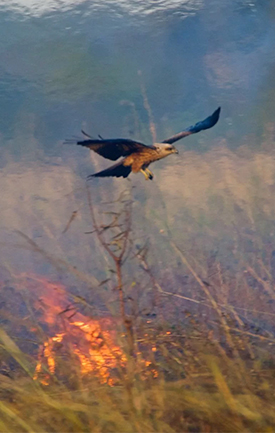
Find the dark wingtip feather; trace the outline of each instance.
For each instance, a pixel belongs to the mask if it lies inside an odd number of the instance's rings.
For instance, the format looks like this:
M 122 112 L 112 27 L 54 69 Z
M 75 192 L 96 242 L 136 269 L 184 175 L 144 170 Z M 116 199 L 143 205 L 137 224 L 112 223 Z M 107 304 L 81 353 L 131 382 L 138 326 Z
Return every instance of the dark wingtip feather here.
M 214 112 L 211 117 L 212 123 L 212 125 L 210 127 L 214 126 L 218 121 L 220 116 L 221 107 L 219 106 Z
M 189 128 L 189 131 L 192 133 L 196 133 L 201 131 L 204 130 L 212 128 L 218 121 L 219 119 L 221 108 L 222 107 L 219 107 L 213 112 L 214 113 L 202 121 L 198 122 L 193 126 Z
M 218 122 L 220 114 L 221 108 L 222 107 L 218 107 L 213 113 L 212 115 L 211 115 L 203 121 L 198 123 L 198 126 L 200 123 L 201 129 L 207 129 L 211 128 Z

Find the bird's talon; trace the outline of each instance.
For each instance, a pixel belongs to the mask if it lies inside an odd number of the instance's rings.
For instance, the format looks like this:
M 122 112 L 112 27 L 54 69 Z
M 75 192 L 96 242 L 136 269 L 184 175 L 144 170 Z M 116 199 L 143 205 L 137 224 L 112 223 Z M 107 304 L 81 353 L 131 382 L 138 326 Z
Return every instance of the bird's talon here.
M 151 174 L 149 173 L 148 172 L 145 168 L 145 170 L 142 169 L 140 170 L 143 175 L 144 175 L 145 179 L 146 180 L 152 179 L 150 178 Z
M 146 172 L 149 180 L 153 180 L 154 175 L 153 174 L 147 167 Z

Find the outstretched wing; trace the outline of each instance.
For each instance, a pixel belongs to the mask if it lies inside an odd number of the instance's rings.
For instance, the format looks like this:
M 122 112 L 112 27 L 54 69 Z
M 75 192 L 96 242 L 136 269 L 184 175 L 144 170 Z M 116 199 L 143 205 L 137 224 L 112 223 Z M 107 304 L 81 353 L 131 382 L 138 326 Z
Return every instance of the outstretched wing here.
M 183 131 L 163 141 L 163 143 L 166 143 L 171 144 L 189 135 L 211 128 L 218 122 L 221 108 L 220 106 L 213 114 L 202 121 L 198 122 L 194 125 L 187 128 Z
M 131 172 L 131 166 L 125 166 L 123 165 L 123 161 L 119 162 L 112 166 L 106 169 L 96 173 L 89 176 L 88 175 L 88 179 L 94 177 L 111 177 L 109 176 L 116 177 L 122 177 L 126 178 Z
M 104 139 L 87 139 L 80 141 L 70 140 L 66 140 L 65 143 L 75 143 L 82 146 L 87 147 L 105 158 L 112 160 L 116 160 L 120 157 L 124 157 L 132 154 L 133 153 L 141 152 L 147 148 L 156 148 L 153 146 L 147 146 L 139 142 L 128 139 L 120 139 L 122 138 L 114 139 Z

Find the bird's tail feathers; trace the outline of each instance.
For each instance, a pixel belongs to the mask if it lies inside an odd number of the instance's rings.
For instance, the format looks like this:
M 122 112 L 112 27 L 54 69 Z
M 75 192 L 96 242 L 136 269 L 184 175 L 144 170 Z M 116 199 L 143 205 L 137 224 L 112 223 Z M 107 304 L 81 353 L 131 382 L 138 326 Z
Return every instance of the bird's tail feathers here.
M 131 171 L 131 166 L 125 166 L 123 165 L 123 161 L 120 162 L 104 170 L 94 174 L 88 176 L 88 180 L 89 179 L 93 177 L 111 177 L 109 176 L 118 177 L 122 177 L 127 178 Z

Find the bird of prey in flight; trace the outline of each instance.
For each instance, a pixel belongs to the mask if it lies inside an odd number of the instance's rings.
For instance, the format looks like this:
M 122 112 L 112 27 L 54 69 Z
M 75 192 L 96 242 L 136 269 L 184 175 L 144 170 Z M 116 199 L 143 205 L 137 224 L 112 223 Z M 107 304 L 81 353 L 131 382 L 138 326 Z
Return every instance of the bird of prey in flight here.
M 76 141 L 76 144 L 89 148 L 105 158 L 109 159 L 114 161 L 122 157 L 120 161 L 106 169 L 91 175 L 87 178 L 96 177 L 108 177 L 110 176 L 126 178 L 131 172 L 135 173 L 142 172 L 146 180 L 153 180 L 153 174 L 148 168 L 151 163 L 164 158 L 171 154 L 177 154 L 178 150 L 173 145 L 173 143 L 187 136 L 213 127 L 218 122 L 220 113 L 220 106 L 214 113 L 205 119 L 166 139 L 159 143 L 155 143 L 152 145 L 146 145 L 135 140 L 119 138 L 113 139 L 104 139 L 99 136 L 99 139 L 94 139 L 83 131 L 81 132 L 88 138 L 81 141 Z M 75 140 L 65 140 L 70 143 L 75 142 Z

